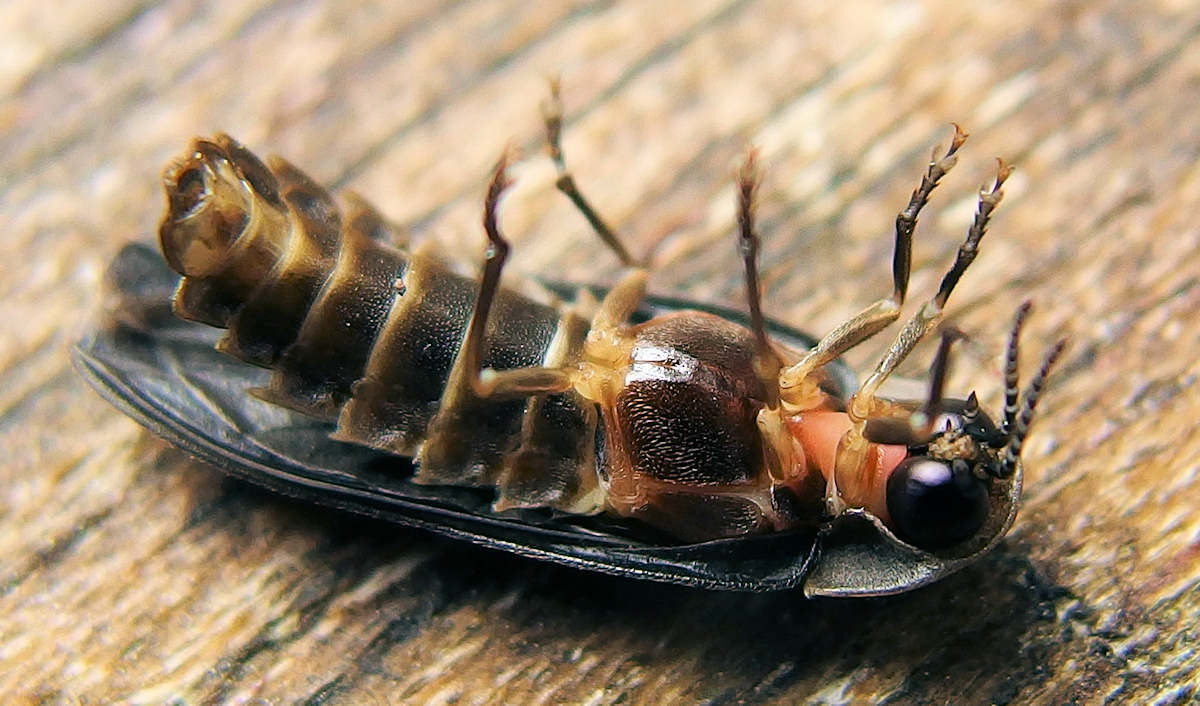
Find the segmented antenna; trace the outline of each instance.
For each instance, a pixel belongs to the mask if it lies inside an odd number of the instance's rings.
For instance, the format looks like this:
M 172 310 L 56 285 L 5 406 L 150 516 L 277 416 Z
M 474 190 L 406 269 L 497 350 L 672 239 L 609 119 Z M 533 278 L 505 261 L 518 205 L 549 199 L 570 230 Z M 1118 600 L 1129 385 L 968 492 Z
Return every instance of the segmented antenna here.
M 1007 434 L 1011 434 L 1016 418 L 1018 410 L 1019 388 L 1018 360 L 1019 356 L 1018 345 L 1019 334 L 1033 303 L 1027 299 L 1018 309 L 1016 313 L 1008 342 L 1006 352 L 1004 373 L 1005 377 L 1005 403 L 1002 430 Z
M 1002 461 L 1001 477 L 1010 477 L 1015 471 L 1032 418 L 1046 378 L 1054 364 L 1066 346 L 1066 339 L 1060 339 L 1048 353 L 1024 392 L 1020 411 L 1017 415 L 1013 430 Z

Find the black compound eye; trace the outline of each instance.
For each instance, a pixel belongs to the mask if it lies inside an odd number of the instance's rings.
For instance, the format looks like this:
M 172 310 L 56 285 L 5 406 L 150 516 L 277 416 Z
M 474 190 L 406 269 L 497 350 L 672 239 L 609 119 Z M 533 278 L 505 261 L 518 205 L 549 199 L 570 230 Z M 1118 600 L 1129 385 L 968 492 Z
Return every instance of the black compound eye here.
M 923 549 L 940 549 L 956 544 L 973 536 L 983 526 L 988 510 L 988 482 L 976 477 L 964 461 L 945 461 L 922 456 L 908 457 L 892 472 L 887 484 L 887 507 L 892 520 L 892 530 L 902 540 Z

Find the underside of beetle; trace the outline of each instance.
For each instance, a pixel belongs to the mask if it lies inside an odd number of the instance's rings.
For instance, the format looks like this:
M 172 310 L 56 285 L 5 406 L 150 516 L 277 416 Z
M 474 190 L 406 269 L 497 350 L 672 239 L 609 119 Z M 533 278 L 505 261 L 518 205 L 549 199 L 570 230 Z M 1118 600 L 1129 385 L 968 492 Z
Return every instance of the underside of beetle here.
M 509 247 L 497 220 L 498 203 L 508 184 L 506 155 L 495 167 L 485 197 L 483 223 L 489 244 L 479 278 L 442 257 L 428 244 L 410 247 L 374 209 L 351 194 L 343 207 L 301 171 L 278 157 L 262 162 L 228 135 L 199 140 L 163 174 L 168 206 L 160 231 L 161 254 L 180 279 L 172 303 L 177 316 L 224 330 L 216 350 L 271 372 L 247 391 L 262 401 L 310 417 L 331 443 L 372 452 L 365 499 L 341 498 L 351 509 L 408 502 L 456 505 L 455 492 L 488 496 L 487 509 L 472 505 L 463 527 L 426 508 L 407 511 L 414 523 L 468 536 L 470 523 L 527 523 L 539 512 L 580 543 L 566 554 L 585 565 L 586 537 L 629 535 L 653 546 L 701 546 L 768 535 L 811 537 L 800 569 L 818 593 L 857 595 L 901 590 L 944 574 L 995 544 L 1011 524 L 1020 492 L 1019 456 L 1044 380 L 1064 344 L 1052 348 L 1022 394 L 1018 387 L 1018 333 L 1030 306 L 1020 306 L 1007 346 L 1004 415 L 996 425 L 974 399 L 948 399 L 942 394 L 957 331 L 943 327 L 925 400 L 905 401 L 880 397 L 881 386 L 920 341 L 939 328 L 946 302 L 973 259 L 1011 169 L 1000 161 L 994 184 L 981 192 L 976 217 L 936 293 L 905 323 L 872 373 L 857 388 L 848 388 L 837 357 L 897 321 L 906 299 L 916 218 L 941 178 L 953 167 L 966 136 L 958 127 L 947 151 L 935 154 L 906 208 L 896 218 L 892 291 L 816 341 L 798 340 L 762 317 L 754 214 L 760 173 L 752 151 L 737 175 L 739 242 L 745 272 L 748 316 L 661 305 L 646 313 L 647 272 L 578 189 L 560 148 L 561 112 L 556 86 L 544 115 L 551 155 L 559 171 L 558 184 L 627 269 L 611 290 L 553 288 L 534 282 L 500 285 Z M 102 352 L 125 346 L 117 338 L 81 349 L 81 368 L 124 409 L 187 448 L 186 405 L 128 380 Z M 165 327 L 131 304 L 123 319 L 147 336 Z M 252 451 L 228 445 L 240 473 L 253 477 Z M 288 447 L 274 451 L 278 469 L 305 463 Z M 662 557 L 623 573 L 652 575 Z M 846 576 L 871 571 L 885 577 L 875 585 Z M 598 554 L 615 551 L 609 542 L 594 539 Z M 826 538 L 818 562 L 815 537 Z

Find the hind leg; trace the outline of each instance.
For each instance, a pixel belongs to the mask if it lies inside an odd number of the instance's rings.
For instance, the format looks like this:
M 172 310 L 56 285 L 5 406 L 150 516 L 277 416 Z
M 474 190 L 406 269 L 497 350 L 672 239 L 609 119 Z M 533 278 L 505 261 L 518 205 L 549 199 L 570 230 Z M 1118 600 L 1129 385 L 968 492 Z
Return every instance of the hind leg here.
M 542 105 L 544 127 L 546 128 L 548 152 L 557 169 L 556 188 L 568 198 L 586 219 L 602 242 L 611 249 L 625 267 L 633 267 L 641 265 L 629 252 L 616 233 L 592 206 L 579 189 L 571 172 L 567 168 L 561 143 L 561 138 L 563 119 L 563 108 L 560 95 L 560 87 L 557 80 L 550 80 L 550 99 Z

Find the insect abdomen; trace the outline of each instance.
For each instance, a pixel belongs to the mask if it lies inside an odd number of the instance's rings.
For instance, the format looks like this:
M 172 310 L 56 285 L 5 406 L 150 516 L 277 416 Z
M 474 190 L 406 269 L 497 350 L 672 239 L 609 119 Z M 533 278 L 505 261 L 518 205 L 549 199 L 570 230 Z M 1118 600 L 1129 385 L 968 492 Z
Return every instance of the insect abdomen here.
M 174 301 L 179 316 L 228 329 L 218 349 L 274 371 L 268 384 L 251 392 L 266 401 L 336 422 L 335 438 L 418 459 L 417 481 L 439 484 L 497 486 L 500 506 L 593 509 L 595 412 L 572 392 L 533 399 L 481 400 L 456 381 L 459 349 L 479 287 L 473 279 L 455 272 L 426 248 L 410 253 L 383 242 L 391 231 L 379 215 L 356 199 L 344 219 L 330 195 L 297 169 L 277 158 L 265 165 L 228 136 L 196 141 L 189 156 L 168 168 L 165 177 L 169 207 L 159 232 L 165 258 L 183 276 Z M 490 316 L 483 365 L 496 369 L 569 364 L 579 357 L 588 320 L 546 296 L 546 304 L 512 290 L 501 290 Z

